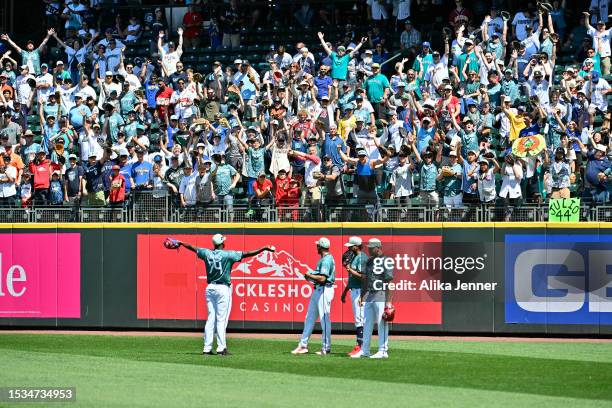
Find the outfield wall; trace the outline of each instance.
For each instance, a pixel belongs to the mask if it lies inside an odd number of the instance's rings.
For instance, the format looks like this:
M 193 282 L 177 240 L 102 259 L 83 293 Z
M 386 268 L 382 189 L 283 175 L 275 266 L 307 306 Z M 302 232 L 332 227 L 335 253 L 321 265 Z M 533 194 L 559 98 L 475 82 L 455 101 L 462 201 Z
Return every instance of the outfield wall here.
M 227 235 L 227 249 L 244 250 L 272 244 L 278 249 L 275 254 L 265 253 L 235 265 L 233 272 L 233 304 L 229 325 L 232 329 L 301 330 L 312 287 L 300 276 L 316 266 L 317 257 L 314 241 L 322 235 L 330 238 L 337 267 L 336 294 L 331 308 L 335 330 L 351 330 L 353 326 L 350 300 L 343 304 L 339 299 L 348 274 L 339 264 L 348 236 L 357 235 L 365 239 L 376 237 L 383 241 L 385 252 L 396 260 L 394 301 L 397 311 L 393 332 L 449 332 L 611 335 L 612 331 L 612 224 L 470 223 L 301 223 L 288 224 L 0 224 L 0 327 L 72 327 L 140 329 L 202 329 L 206 313 L 204 291 L 206 285 L 204 263 L 188 250 L 170 251 L 162 246 L 163 238 L 170 236 L 209 248 L 212 235 L 219 232 Z

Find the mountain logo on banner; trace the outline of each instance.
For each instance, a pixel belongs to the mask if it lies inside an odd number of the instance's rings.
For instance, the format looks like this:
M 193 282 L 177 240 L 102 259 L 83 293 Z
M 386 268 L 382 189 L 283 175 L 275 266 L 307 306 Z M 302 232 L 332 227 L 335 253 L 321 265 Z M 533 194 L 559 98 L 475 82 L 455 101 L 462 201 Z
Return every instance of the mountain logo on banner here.
M 274 252 L 265 251 L 241 263 L 232 270 L 232 274 L 238 272 L 248 276 L 257 277 L 292 277 L 303 278 L 304 273 L 313 271 L 309 266 L 301 262 L 285 251 L 281 251 Z

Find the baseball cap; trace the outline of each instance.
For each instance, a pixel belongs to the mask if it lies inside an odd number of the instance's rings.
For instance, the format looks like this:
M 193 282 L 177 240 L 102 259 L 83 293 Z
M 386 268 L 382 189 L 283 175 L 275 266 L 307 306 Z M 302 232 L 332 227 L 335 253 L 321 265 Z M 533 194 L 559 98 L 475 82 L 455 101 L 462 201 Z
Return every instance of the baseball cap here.
M 221 234 L 217 233 L 219 234 L 215 234 L 212 238 L 212 241 L 214 245 L 219 245 L 223 243 L 226 239 L 226 237 Z
M 599 81 L 600 77 L 599 73 L 597 71 L 593 71 L 591 75 L 591 78 L 594 83 L 597 83 Z
M 463 118 L 462 123 L 473 123 L 472 119 L 468 116 L 467 116 Z
M 450 151 L 449 156 L 450 157 L 457 157 L 457 153 L 453 150 L 454 151 Z
M 358 246 L 362 245 L 362 239 L 358 237 L 354 236 L 349 238 L 348 242 L 344 244 L 345 247 Z
M 366 50 L 365 49 L 364 54 L 373 54 L 372 50 L 368 50 L 370 49 Z
M 170 120 L 178 120 L 178 116 L 176 115 L 171 115 Z
M 42 63 L 41 66 L 41 68 L 48 68 L 48 64 L 46 63 Z
M 449 84 L 448 84 L 444 86 L 444 89 L 447 90 L 451 90 L 454 88 Z
M 315 241 L 316 245 L 322 248 L 329 249 L 330 247 L 330 242 L 328 238 L 322 237 Z
M 511 74 L 513 72 L 511 68 L 508 68 L 504 70 L 504 73 L 509 73 Z
M 406 83 L 404 81 L 400 81 L 399 83 L 398 81 L 397 87 L 406 87 Z
M 346 48 L 344 46 L 340 46 L 336 49 L 341 52 L 347 51 L 346 50 Z
M 595 150 L 597 150 L 601 151 L 605 153 L 607 152 L 607 150 L 606 146 L 605 146 L 601 144 L 596 144 L 595 146 Z
M 478 163 L 484 163 L 488 164 L 488 159 L 484 156 L 480 156 L 478 160 Z
M 427 117 L 423 117 L 422 122 L 431 122 L 431 118 L 426 116 Z
M 464 43 L 465 45 L 472 44 L 473 46 L 473 42 L 472 40 L 468 38 L 468 40 L 467 38 Z
M 156 155 L 154 158 L 154 162 L 162 162 L 162 157 L 160 155 Z
M 370 248 L 382 247 L 382 243 L 379 239 L 375 238 L 370 238 L 367 245 L 369 249 Z
M 356 154 L 359 156 L 363 156 L 367 155 L 367 153 L 365 149 L 359 148 L 361 149 L 357 149 Z
M 321 98 L 321 100 L 329 100 L 329 96 L 325 95 L 324 94 Z
M 74 154 L 70 154 L 69 157 L 69 159 L 77 159 L 77 156 Z
M 374 63 L 370 66 L 373 68 L 380 68 L 380 64 L 378 63 Z
M 541 77 L 542 76 L 542 72 L 538 70 L 539 71 L 534 71 L 534 77 L 539 77 L 537 76 Z
M 502 98 L 503 102 L 511 102 L 511 100 L 512 100 L 510 96 L 503 96 Z
M 203 147 L 201 148 L 205 148 L 206 145 L 204 143 L 200 142 L 201 143 L 197 143 L 196 147 L 198 148 Z
M 430 42 L 425 41 L 425 42 L 422 43 L 422 47 L 430 47 Z
M 118 154 L 120 156 L 129 156 L 129 154 L 128 150 L 124 147 L 122 148 L 120 148 Z

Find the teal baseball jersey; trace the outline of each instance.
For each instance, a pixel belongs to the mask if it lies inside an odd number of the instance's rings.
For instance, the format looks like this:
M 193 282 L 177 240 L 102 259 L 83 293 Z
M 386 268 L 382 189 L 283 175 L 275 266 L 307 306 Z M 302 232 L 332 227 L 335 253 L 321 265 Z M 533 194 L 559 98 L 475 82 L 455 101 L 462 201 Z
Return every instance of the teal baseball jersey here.
M 354 270 L 364 274 L 364 266 L 368 259 L 367 255 L 361 252 L 354 257 L 349 266 Z M 356 277 L 349 273 L 348 284 L 349 289 L 357 289 L 362 287 L 362 280 Z
M 313 274 L 318 275 L 323 275 L 327 278 L 325 284 L 333 284 L 335 281 L 335 262 L 333 257 L 331 254 L 327 254 L 318 260 L 317 264 L 316 269 Z M 315 285 L 320 286 L 317 282 Z
M 198 258 L 202 259 L 205 263 L 208 283 L 223 284 L 230 285 L 231 282 L 230 277 L 231 271 L 233 264 L 241 260 L 243 256 L 243 251 L 236 251 L 220 250 L 218 249 L 212 250 L 205 248 L 198 248 L 197 253 Z

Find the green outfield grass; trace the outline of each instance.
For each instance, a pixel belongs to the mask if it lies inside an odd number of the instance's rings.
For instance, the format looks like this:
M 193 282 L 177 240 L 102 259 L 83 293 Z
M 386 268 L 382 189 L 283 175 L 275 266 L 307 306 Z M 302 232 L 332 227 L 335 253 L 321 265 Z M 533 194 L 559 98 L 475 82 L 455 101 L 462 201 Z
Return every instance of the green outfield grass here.
M 335 341 L 332 355 L 323 357 L 313 355 L 293 356 L 289 353 L 297 341 L 229 339 L 230 356 L 203 356 L 201 339 L 189 337 L 147 337 L 80 335 L 0 334 L 0 386 L 77 386 L 77 402 L 62 406 L 121 407 L 313 407 L 376 407 L 461 406 L 506 406 L 571 407 L 612 406 L 612 343 L 510 343 L 462 341 L 391 341 L 390 359 L 386 360 L 352 360 L 345 356 L 353 344 L 349 341 Z M 38 404 L 18 404 L 13 407 L 42 406 Z

